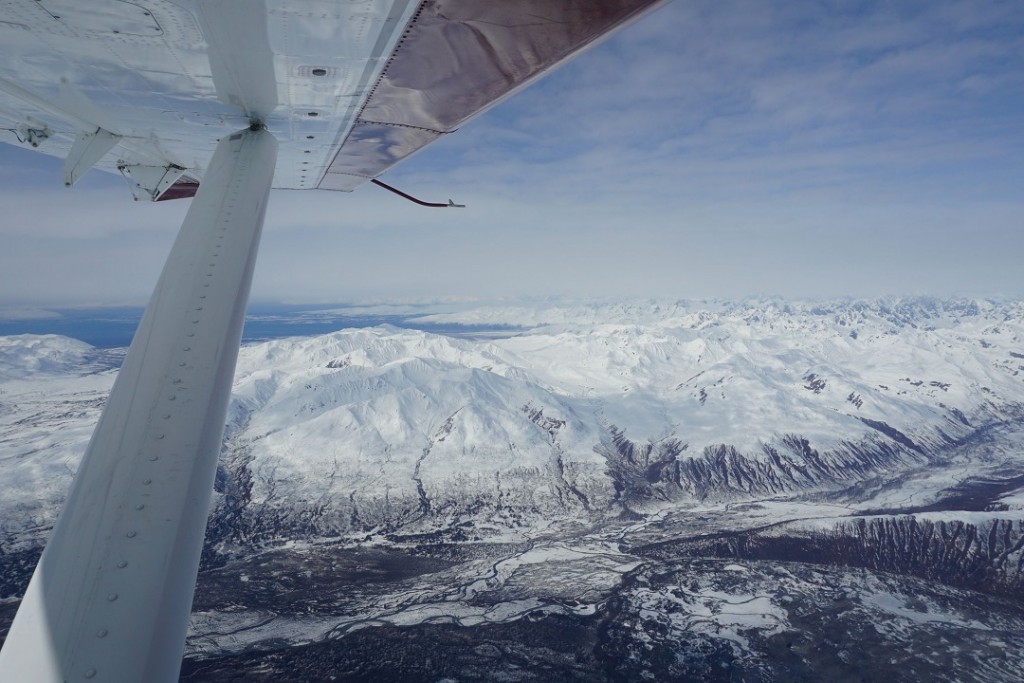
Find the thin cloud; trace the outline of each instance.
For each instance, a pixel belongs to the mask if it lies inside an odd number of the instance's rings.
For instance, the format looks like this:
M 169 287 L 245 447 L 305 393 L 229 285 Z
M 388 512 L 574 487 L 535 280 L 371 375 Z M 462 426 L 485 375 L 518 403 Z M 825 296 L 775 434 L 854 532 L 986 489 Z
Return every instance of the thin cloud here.
M 255 299 L 305 301 L 520 295 L 717 297 L 767 293 L 804 297 L 914 293 L 1024 296 L 1016 255 L 1024 249 L 1024 126 L 1024 6 L 996 0 L 820 3 L 717 2 L 673 2 L 389 173 L 387 180 L 428 198 L 468 203 L 468 210 L 423 210 L 368 185 L 351 194 L 274 192 L 254 284 Z M 85 189 L 59 189 L 59 164 L 30 164 L 28 173 L 3 170 L 4 240 L 0 263 L 0 300 L 13 303 L 134 298 L 144 302 L 185 208 L 132 205 L 120 179 L 87 176 Z M 21 167 L 28 154 L 2 150 Z

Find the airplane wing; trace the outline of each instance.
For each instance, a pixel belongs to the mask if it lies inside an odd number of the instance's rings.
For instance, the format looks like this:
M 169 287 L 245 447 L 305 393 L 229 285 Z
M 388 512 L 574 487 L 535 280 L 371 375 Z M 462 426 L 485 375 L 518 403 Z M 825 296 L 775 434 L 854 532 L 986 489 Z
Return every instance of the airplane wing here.
M 137 201 L 195 195 L 0 654 L 0 679 L 15 681 L 174 681 L 178 675 L 250 283 L 270 188 L 353 190 L 656 5 L 655 0 L 0 0 L 0 140 L 64 158 L 63 181 L 70 186 L 92 168 L 124 174 Z
M 0 140 L 66 159 L 65 180 L 69 185 L 91 167 L 125 175 L 138 199 L 158 199 L 177 184 L 167 198 L 193 194 L 220 138 L 246 126 L 255 113 L 280 144 L 273 188 L 351 190 L 436 140 L 660 2 L 653 0 L 354 0 L 251 0 L 246 3 L 170 0 L 4 0 L 0 17 Z

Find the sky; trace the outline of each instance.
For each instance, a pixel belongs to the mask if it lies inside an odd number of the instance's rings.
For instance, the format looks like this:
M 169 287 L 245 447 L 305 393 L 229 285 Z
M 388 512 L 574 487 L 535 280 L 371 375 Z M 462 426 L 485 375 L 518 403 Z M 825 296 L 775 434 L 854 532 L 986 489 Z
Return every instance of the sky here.
M 424 210 L 368 184 L 351 193 L 272 191 L 251 300 L 295 303 L 378 302 L 555 297 L 689 299 L 771 296 L 808 299 L 894 295 L 1024 297 L 1024 4 L 1018 0 L 790 2 L 678 0 L 657 11 L 385 174 L 381 179 L 426 199 L 464 203 L 467 209 Z M 0 307 L 145 304 L 189 201 L 136 204 L 121 178 L 93 171 L 69 191 L 61 183 L 60 160 L 0 144 Z

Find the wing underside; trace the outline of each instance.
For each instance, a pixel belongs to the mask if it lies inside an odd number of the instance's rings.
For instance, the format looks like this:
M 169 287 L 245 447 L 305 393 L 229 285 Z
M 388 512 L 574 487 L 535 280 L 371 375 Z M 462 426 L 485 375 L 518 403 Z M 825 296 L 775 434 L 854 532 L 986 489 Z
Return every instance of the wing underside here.
M 435 141 L 625 23 L 661 3 L 651 0 L 410 0 L 203 2 L 170 0 L 4 0 L 0 14 L 0 141 L 34 149 L 84 166 L 78 152 L 84 136 L 98 135 L 110 144 L 93 166 L 124 175 L 138 200 L 193 195 L 220 138 L 242 128 L 257 114 L 281 146 L 273 184 L 276 188 L 350 191 Z M 234 93 L 245 91 L 249 102 Z

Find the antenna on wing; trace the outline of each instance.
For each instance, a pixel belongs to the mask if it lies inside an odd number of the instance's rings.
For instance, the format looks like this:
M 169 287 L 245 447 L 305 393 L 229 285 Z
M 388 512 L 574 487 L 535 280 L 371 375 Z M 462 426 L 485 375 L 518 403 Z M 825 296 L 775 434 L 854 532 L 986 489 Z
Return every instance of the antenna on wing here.
M 460 204 L 456 204 L 450 199 L 445 203 L 426 202 L 399 190 L 375 178 L 370 182 L 419 205 L 427 207 L 438 208 L 465 208 L 465 205 Z

